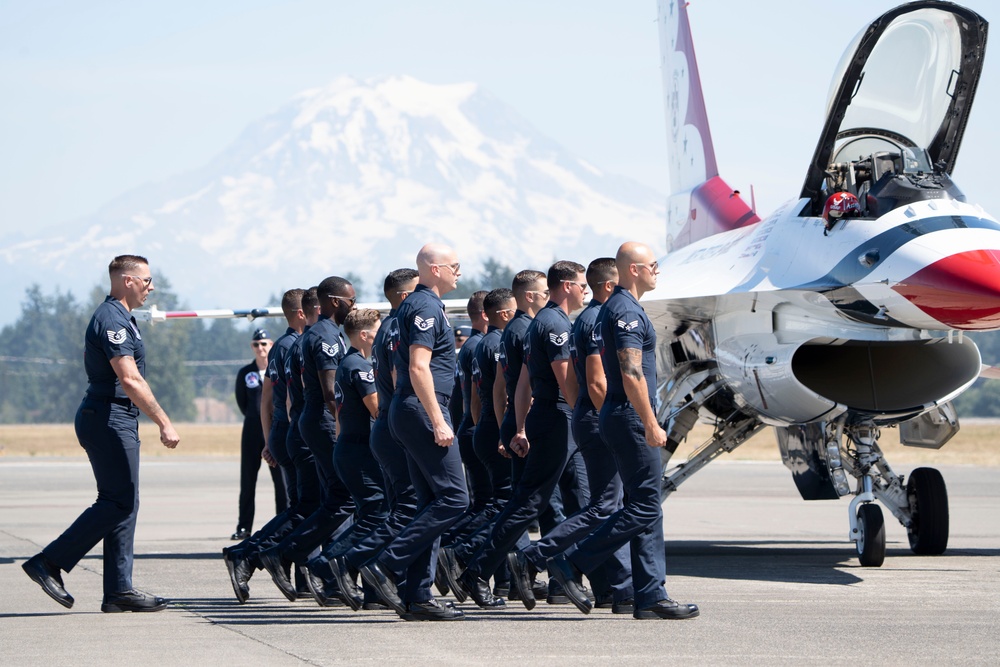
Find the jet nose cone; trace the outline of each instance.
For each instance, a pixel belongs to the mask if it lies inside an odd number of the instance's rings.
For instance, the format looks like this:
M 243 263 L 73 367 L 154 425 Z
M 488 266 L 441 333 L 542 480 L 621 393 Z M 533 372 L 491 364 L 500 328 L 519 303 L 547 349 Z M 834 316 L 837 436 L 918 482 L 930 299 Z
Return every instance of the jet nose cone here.
M 931 317 L 954 329 L 975 330 L 1000 329 L 1000 250 L 970 250 L 948 256 L 927 266 L 892 288 Z

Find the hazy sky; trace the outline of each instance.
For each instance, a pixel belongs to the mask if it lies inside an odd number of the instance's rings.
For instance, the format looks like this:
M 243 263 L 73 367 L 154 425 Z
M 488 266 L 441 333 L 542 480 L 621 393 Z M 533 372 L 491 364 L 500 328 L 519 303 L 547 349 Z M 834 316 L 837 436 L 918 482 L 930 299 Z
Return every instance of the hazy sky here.
M 361 78 L 405 73 L 432 83 L 477 82 L 513 107 L 544 133 L 599 167 L 633 177 L 666 193 L 665 138 L 654 1 L 454 1 L 212 0 L 156 2 L 139 0 L 0 0 L 0 246 L 14 229 L 32 229 L 85 216 L 128 189 L 203 165 L 232 141 L 252 121 L 285 104 L 297 91 L 326 84 L 342 74 Z M 879 0 L 791 1 L 694 0 L 689 9 L 721 174 L 737 189 L 754 185 L 762 214 L 797 194 L 818 135 L 831 75 L 846 44 L 863 25 L 897 3 Z M 1000 80 L 994 52 L 989 58 L 954 176 L 968 197 L 1000 216 L 1000 195 L 991 155 L 1000 146 L 995 120 L 1000 112 Z M 979 0 L 965 3 L 989 19 L 994 3 Z

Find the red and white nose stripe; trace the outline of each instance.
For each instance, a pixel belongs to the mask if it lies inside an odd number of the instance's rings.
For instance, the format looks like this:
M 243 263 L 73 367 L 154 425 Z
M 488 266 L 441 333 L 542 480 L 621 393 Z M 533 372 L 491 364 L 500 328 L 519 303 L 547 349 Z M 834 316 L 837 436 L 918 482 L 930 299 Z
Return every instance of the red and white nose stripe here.
M 929 316 L 953 329 L 974 330 L 1000 328 L 1000 250 L 977 249 L 952 254 L 929 265 L 891 287 Z

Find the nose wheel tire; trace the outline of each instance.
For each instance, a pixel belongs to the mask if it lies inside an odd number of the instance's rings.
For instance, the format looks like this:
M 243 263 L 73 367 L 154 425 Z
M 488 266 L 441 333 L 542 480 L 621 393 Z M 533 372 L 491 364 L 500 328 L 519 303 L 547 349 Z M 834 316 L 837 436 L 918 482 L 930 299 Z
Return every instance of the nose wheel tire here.
M 880 567 L 885 560 L 886 546 L 884 519 L 881 507 L 872 503 L 868 503 L 859 506 L 857 516 L 860 535 L 856 543 L 860 564 L 864 567 Z
M 931 468 L 916 468 L 910 475 L 907 482 L 907 495 L 911 516 L 911 523 L 907 530 L 911 550 L 917 555 L 940 555 L 946 550 L 949 536 L 949 513 L 947 491 L 942 475 L 938 470 Z

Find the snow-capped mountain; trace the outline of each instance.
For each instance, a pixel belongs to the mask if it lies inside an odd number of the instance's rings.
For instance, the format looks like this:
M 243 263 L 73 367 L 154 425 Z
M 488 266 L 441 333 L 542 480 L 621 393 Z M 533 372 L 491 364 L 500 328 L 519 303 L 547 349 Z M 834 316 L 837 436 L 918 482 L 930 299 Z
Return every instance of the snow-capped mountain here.
M 23 237 L 0 246 L 0 261 L 14 281 L 6 286 L 23 295 L 24 286 L 39 279 L 30 267 L 54 275 L 61 286 L 89 290 L 113 255 L 125 252 L 143 253 L 189 305 L 197 308 L 255 307 L 290 287 L 313 285 L 327 275 L 358 274 L 367 288 L 366 297 L 374 298 L 387 271 L 412 264 L 418 247 L 431 240 L 454 245 L 467 275 L 492 257 L 514 268 L 546 268 L 555 259 L 573 259 L 585 264 L 594 257 L 613 254 L 621 240 L 644 240 L 661 253 L 664 245 L 664 196 L 635 182 L 606 173 L 540 134 L 515 112 L 475 84 L 431 85 L 406 76 L 366 81 L 342 78 L 326 87 L 305 91 L 279 110 L 251 125 L 233 145 L 202 169 L 125 194 L 89 218 L 63 225 L 39 238 Z

